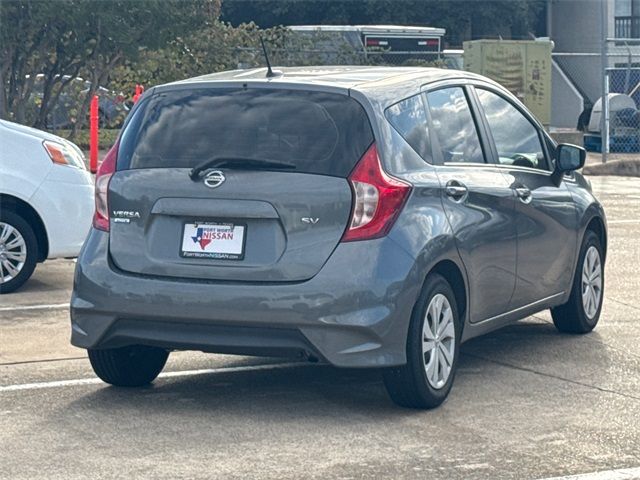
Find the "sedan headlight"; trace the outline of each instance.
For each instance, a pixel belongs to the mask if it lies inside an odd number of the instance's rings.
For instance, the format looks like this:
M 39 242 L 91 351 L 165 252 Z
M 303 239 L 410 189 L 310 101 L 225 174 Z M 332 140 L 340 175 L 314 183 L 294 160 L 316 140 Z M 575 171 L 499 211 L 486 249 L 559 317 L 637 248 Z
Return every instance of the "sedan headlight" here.
M 55 164 L 72 166 L 81 169 L 86 170 L 86 166 L 83 153 L 69 145 L 47 140 L 43 142 L 43 146 L 48 155 Z

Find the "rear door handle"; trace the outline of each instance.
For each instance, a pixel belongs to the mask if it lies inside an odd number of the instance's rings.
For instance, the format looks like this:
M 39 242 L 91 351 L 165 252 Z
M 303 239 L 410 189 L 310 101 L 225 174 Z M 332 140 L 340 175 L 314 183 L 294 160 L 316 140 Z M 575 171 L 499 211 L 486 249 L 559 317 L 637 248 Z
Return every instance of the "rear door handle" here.
M 460 182 L 456 180 L 450 180 L 445 187 L 445 194 L 453 199 L 453 200 L 458 201 L 462 199 L 468 192 L 468 190 L 466 186 Z
M 531 191 L 528 187 L 524 186 L 519 186 L 514 188 L 516 195 L 520 200 L 521 201 L 526 204 L 530 203 L 532 199 L 532 195 Z

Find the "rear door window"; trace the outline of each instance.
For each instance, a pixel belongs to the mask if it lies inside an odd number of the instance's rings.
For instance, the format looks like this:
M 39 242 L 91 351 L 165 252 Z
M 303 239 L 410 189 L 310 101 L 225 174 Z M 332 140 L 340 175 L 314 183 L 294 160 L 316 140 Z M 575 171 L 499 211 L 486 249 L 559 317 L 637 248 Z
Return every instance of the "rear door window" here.
M 444 162 L 484 163 L 485 159 L 476 127 L 464 90 L 460 87 L 452 87 L 432 91 L 427 94 L 427 100 L 433 128 L 438 141 Z
M 432 163 L 431 147 L 429 141 L 428 122 L 425 107 L 420 94 L 418 94 L 395 104 L 388 108 L 385 113 L 388 120 L 391 124 L 411 147 L 427 162 Z
M 362 106 L 352 98 L 340 94 L 278 89 L 223 89 L 203 88 L 159 93 L 150 98 L 132 120 L 123 133 L 118 162 L 119 169 L 168 168 L 191 168 L 209 159 L 230 157 L 294 163 L 296 172 L 347 176 L 373 141 L 373 133 L 367 116 Z

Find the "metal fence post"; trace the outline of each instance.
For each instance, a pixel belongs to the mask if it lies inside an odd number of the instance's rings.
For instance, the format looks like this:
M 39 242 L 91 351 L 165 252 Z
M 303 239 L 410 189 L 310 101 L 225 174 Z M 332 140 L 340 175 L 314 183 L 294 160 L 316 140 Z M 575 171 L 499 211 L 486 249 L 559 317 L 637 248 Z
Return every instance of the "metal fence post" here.
M 604 0 L 601 4 L 601 62 L 602 74 L 601 119 L 600 123 L 602 163 L 606 163 L 607 160 L 609 133 L 607 118 L 608 110 L 608 87 L 607 83 L 608 79 L 608 60 L 607 56 L 608 52 L 608 30 L 607 26 L 608 16 L 608 1 Z
M 609 103 L 609 92 L 610 88 L 609 83 L 609 71 L 605 70 L 603 81 L 604 82 L 602 106 L 602 128 L 601 132 L 602 144 L 602 163 L 606 163 L 608 157 L 610 145 L 610 134 Z

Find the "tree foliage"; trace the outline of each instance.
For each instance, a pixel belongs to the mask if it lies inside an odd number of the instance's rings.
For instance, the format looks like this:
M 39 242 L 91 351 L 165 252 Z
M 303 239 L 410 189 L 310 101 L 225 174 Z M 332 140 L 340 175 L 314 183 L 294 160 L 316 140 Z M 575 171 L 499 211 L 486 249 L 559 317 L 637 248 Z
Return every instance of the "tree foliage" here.
M 189 0 L 0 0 L 0 117 L 43 128 L 62 98 L 73 98 L 76 102 L 72 137 L 86 119 L 90 101 L 99 85 L 116 91 L 131 92 L 137 82 L 149 86 L 222 70 L 265 65 L 258 37 L 265 38 L 274 64 L 299 65 L 338 63 L 376 63 L 377 59 L 349 49 L 336 47 L 335 37 L 323 39 L 319 33 L 313 38 L 296 36 L 280 25 L 303 24 L 379 24 L 388 23 L 445 27 L 451 44 L 459 44 L 465 39 L 499 35 L 521 37 L 535 30 L 543 15 L 545 0 L 223 0 Z M 318 51 L 318 44 L 334 50 L 329 57 Z M 75 81 L 80 76 L 89 83 Z
M 9 118 L 25 124 L 29 103 L 33 97 L 36 78 L 43 80 L 35 117 L 29 123 L 42 128 L 54 102 L 78 75 L 91 82 L 79 111 L 86 111 L 91 98 L 100 84 L 106 82 L 111 72 L 126 60 L 135 61 L 145 50 L 157 50 L 184 34 L 198 29 L 208 21 L 217 18 L 221 0 L 138 0 L 134 2 L 123 0 L 96 1 L 76 0 L 40 1 L 34 0 L 11 0 L 0 2 L 0 86 L 0 118 Z M 78 125 L 84 121 L 84 115 L 78 115 Z
M 254 23 L 242 24 L 236 27 L 219 21 L 212 21 L 188 35 L 173 40 L 163 49 L 146 51 L 133 61 L 127 61 L 113 73 L 111 87 L 117 90 L 131 91 L 135 84 L 155 85 L 224 70 L 259 67 L 265 66 L 265 58 L 259 42 L 260 37 L 264 38 L 272 65 L 300 66 L 324 64 L 362 64 L 365 60 L 361 51 L 355 51 L 347 44 L 342 42 L 333 35 L 317 32 L 307 36 L 301 36 L 285 28 L 277 26 L 267 29 L 261 29 Z M 329 44 L 330 60 L 326 51 L 316 48 L 322 43 Z M 366 63 L 376 63 L 376 58 L 367 58 Z
M 467 39 L 501 35 L 512 37 L 525 37 L 531 32 L 536 33 L 540 29 L 541 17 L 545 4 L 545 0 L 264 0 L 260 1 L 246 0 L 225 0 L 222 7 L 222 19 L 236 25 L 249 21 L 253 21 L 262 27 L 266 28 L 277 25 L 316 24 L 396 24 L 429 26 L 446 28 L 448 42 L 457 46 Z
M 199 28 L 185 35 L 171 40 L 164 48 L 156 50 L 150 49 L 143 51 L 137 58 L 128 60 L 114 72 L 112 87 L 119 90 L 130 91 L 135 84 L 156 85 L 213 72 L 238 68 L 240 66 L 248 67 L 263 64 L 264 60 L 257 48 L 260 34 L 271 47 L 281 45 L 286 34 L 283 28 L 274 28 L 260 31 L 254 23 L 244 24 L 236 27 L 214 20 L 206 23 Z

